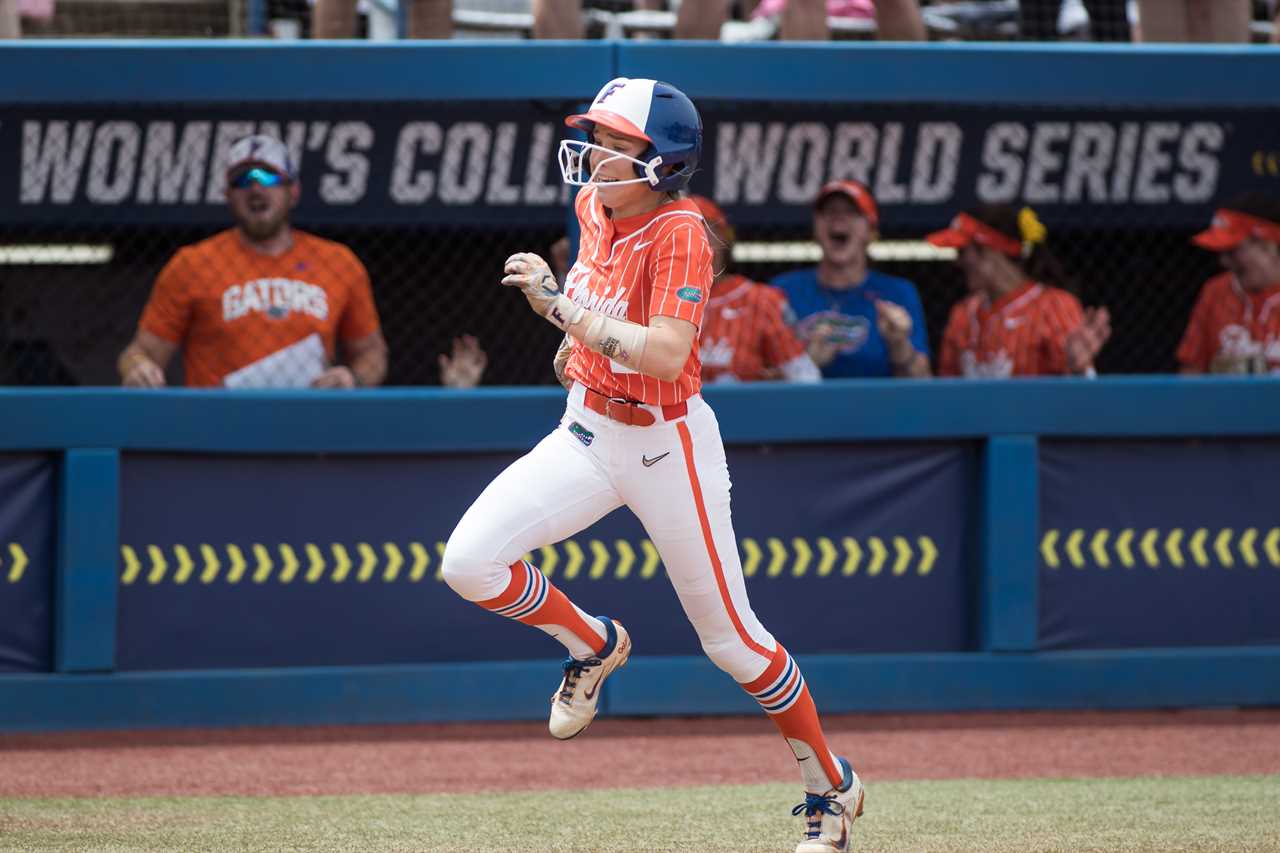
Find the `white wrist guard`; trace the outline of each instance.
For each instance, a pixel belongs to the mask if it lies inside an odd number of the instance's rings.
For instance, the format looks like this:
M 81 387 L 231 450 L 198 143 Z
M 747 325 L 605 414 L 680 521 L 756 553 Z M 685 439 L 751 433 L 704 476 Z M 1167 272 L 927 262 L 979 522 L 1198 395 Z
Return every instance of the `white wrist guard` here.
M 567 332 L 569 327 L 580 320 L 587 310 L 575 303 L 562 293 L 548 301 L 544 315 L 547 319 L 563 331 Z
M 641 365 L 649 331 L 647 327 L 603 315 L 595 312 L 582 340 L 589 348 L 626 367 L 642 372 Z

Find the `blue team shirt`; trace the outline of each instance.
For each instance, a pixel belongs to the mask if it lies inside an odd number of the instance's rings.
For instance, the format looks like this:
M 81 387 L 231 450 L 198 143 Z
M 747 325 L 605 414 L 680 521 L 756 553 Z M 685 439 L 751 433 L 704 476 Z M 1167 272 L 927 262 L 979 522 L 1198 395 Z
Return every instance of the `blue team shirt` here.
M 821 371 L 825 378 L 884 377 L 893 376 L 886 347 L 877 327 L 874 301 L 879 299 L 896 304 L 907 310 L 912 319 L 911 340 L 915 349 L 928 356 L 927 332 L 921 302 L 914 284 L 907 280 L 871 270 L 861 284 L 845 290 L 828 289 L 820 285 L 815 267 L 793 271 L 776 277 L 770 282 L 785 291 L 797 319 L 796 332 L 803 339 L 807 339 L 808 332 L 818 320 L 825 319 L 838 325 L 843 343 L 836 357 Z

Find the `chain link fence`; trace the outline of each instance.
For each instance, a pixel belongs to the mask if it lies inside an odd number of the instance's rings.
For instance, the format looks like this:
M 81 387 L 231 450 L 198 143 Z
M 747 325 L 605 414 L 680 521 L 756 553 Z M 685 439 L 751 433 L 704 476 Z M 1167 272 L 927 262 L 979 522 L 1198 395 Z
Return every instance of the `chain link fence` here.
M 562 230 L 515 229 L 498 233 L 474 229 L 451 229 L 316 227 L 307 231 L 345 244 L 362 260 L 370 275 L 376 304 L 390 352 L 387 384 L 431 385 L 440 383 L 439 355 L 449 352 L 452 338 L 465 334 L 475 335 L 488 356 L 486 384 L 538 384 L 555 382 L 551 361 L 560 337 L 554 328 L 532 314 L 518 294 L 499 285 L 503 260 L 513 252 L 531 250 L 547 253 Z M 9 228 L 0 274 L 0 383 L 11 385 L 117 385 L 116 360 L 133 335 L 157 274 L 177 249 L 218 232 L 217 228 L 88 227 Z M 182 384 L 181 358 L 176 358 L 167 375 L 172 384 Z M 84 257 L 73 258 L 78 247 Z
M 517 294 L 498 285 L 503 259 L 517 251 L 537 251 L 546 257 L 562 230 L 530 228 L 496 232 L 473 228 L 317 228 L 310 232 L 347 244 L 366 265 L 390 353 L 388 385 L 432 385 L 440 382 L 438 359 L 456 335 L 474 334 L 489 357 L 486 384 L 539 384 L 555 382 L 550 363 L 560 335 L 531 312 Z M 88 226 L 7 228 L 5 264 L 0 271 L 0 383 L 12 385 L 116 385 L 116 358 L 132 336 L 157 273 L 177 250 L 220 229 Z M 1096 364 L 1103 373 L 1167 372 L 1176 369 L 1174 353 L 1201 284 L 1218 269 L 1213 256 L 1188 244 L 1191 231 L 1133 227 L 1126 229 L 1057 229 L 1050 223 L 1050 244 L 1063 262 L 1084 305 L 1108 306 L 1115 331 Z M 962 274 L 946 261 L 873 261 L 875 268 L 914 281 L 924 304 L 931 348 L 936 357 L 951 306 L 966 294 Z M 809 240 L 808 228 L 752 226 L 737 228 L 739 244 Z M 735 271 L 763 282 L 800 264 L 793 261 L 737 262 Z M 885 238 L 918 239 L 922 234 L 888 226 Z M 40 257 L 26 246 L 61 252 Z M 169 380 L 181 382 L 179 367 L 173 367 Z

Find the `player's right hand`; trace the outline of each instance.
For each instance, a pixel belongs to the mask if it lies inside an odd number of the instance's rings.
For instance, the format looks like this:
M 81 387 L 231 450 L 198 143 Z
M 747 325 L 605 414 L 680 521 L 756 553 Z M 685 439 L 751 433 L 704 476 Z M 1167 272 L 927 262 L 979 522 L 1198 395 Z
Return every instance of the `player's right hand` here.
M 122 383 L 125 387 L 160 388 L 166 386 L 165 374 L 156 363 L 145 357 L 137 357 L 123 378 Z
M 551 304 L 561 292 L 559 284 L 546 261 L 535 253 L 518 253 L 509 257 L 504 266 L 503 285 L 517 287 L 523 292 L 533 308 L 540 314 L 545 315 Z
M 562 330 L 567 332 L 569 327 L 584 315 L 585 309 L 575 305 L 564 293 L 546 261 L 534 253 L 517 253 L 508 258 L 504 267 L 505 276 L 502 280 L 503 285 L 517 287 L 524 293 L 532 309 Z

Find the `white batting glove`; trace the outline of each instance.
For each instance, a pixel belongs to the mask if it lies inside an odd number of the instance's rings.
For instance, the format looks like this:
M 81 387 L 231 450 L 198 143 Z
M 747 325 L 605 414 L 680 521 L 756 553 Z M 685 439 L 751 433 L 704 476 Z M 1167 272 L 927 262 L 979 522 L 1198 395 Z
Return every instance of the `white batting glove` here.
M 533 310 L 564 331 L 581 317 L 585 310 L 571 301 L 561 290 L 559 284 L 546 261 L 534 253 L 518 253 L 509 257 L 504 266 L 503 285 L 517 287 L 523 292 Z

